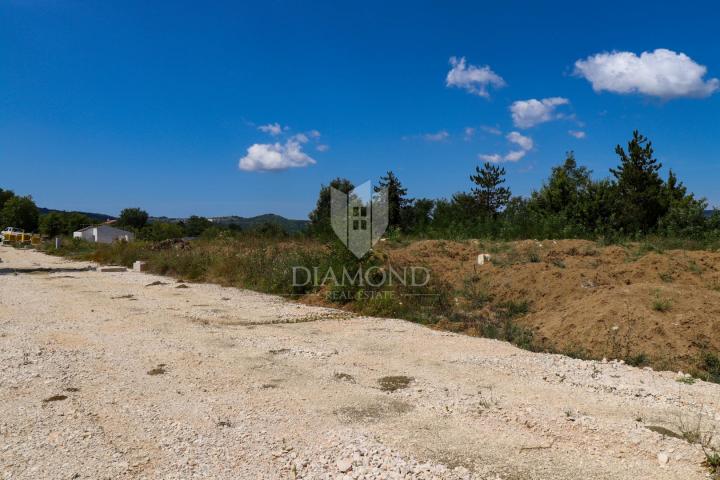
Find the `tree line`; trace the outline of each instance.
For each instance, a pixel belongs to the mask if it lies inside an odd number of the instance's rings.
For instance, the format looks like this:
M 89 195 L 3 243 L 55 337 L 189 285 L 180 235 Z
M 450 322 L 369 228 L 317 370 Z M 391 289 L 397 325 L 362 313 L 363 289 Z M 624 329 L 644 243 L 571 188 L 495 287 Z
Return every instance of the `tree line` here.
M 508 239 L 533 238 L 628 238 L 654 234 L 697 238 L 720 233 L 720 214 L 706 215 L 707 201 L 688 192 L 671 169 L 665 180 L 660 173 L 662 165 L 656 158 L 651 141 L 635 130 L 626 147 L 619 145 L 614 149 L 619 161 L 618 166 L 610 169 L 608 178 L 593 180 L 591 170 L 578 164 L 573 152 L 568 152 L 563 163 L 553 168 L 543 185 L 528 197 L 514 196 L 505 184 L 506 170 L 501 166 L 485 162 L 469 175 L 470 191 L 456 193 L 449 199 L 408 198 L 406 189 L 392 171 L 381 177 L 376 190 L 387 187 L 390 235 L 394 232 L 439 238 L 486 237 Z M 310 233 L 319 236 L 331 235 L 330 218 L 330 188 L 335 188 L 347 193 L 355 187 L 348 179 L 338 178 L 321 187 L 316 207 L 310 214 Z
M 662 164 L 656 159 L 652 143 L 636 130 L 625 147 L 617 145 L 618 166 L 610 169 L 608 178 L 593 180 L 591 170 L 578 164 L 573 152 L 568 152 L 562 164 L 554 167 L 542 185 L 528 197 L 514 196 L 507 185 L 503 166 L 487 163 L 477 167 L 469 176 L 469 191 L 459 192 L 446 199 L 411 198 L 397 175 L 390 171 L 378 181 L 375 191 L 388 188 L 388 211 L 389 235 L 403 234 L 433 238 L 487 238 L 510 239 L 533 238 L 632 238 L 652 234 L 700 239 L 720 235 L 720 213 L 706 214 L 708 202 L 691 194 L 671 169 L 665 179 L 661 175 Z M 50 212 L 42 215 L 30 196 L 17 196 L 12 191 L 0 189 L 0 227 L 12 226 L 30 232 L 38 231 L 45 236 L 68 235 L 83 227 L 96 223 L 92 218 L 78 212 Z M 204 217 L 192 216 L 181 222 L 151 221 L 147 212 L 139 208 L 126 208 L 120 214 L 115 225 L 134 231 L 139 239 L 155 241 L 173 238 L 235 234 L 241 229 L 237 226 L 217 226 Z M 349 194 L 354 188 L 352 182 L 343 178 L 337 178 L 321 187 L 315 208 L 309 215 L 309 226 L 303 234 L 320 238 L 329 238 L 334 235 L 330 223 L 332 187 Z M 252 233 L 273 237 L 288 236 L 279 225 L 267 224 L 253 229 Z

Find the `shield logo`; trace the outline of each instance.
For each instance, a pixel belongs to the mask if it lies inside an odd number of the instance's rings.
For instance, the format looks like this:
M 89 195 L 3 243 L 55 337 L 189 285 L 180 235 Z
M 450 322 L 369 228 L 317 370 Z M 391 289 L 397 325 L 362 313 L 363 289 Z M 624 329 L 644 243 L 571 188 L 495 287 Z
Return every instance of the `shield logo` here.
M 362 258 L 382 236 L 388 225 L 388 191 L 386 187 L 374 192 L 370 181 L 367 181 L 347 194 L 341 191 L 331 187 L 331 225 L 333 230 L 347 248 L 358 258 Z

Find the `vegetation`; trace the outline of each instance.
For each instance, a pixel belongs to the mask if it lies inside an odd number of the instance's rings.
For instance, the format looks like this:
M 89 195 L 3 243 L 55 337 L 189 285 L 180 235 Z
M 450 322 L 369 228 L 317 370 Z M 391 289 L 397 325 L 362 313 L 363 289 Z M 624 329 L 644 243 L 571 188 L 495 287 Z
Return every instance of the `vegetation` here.
M 241 228 L 231 219 L 221 224 L 196 215 L 185 220 L 153 219 L 140 207 L 122 210 L 117 224 L 136 233 L 137 242 L 93 246 L 79 241 L 65 241 L 58 254 L 129 266 L 136 260 L 146 260 L 152 272 L 173 275 L 191 281 L 205 281 L 291 296 L 315 295 L 330 303 L 370 315 L 398 317 L 429 324 L 436 323 L 512 342 L 526 349 L 539 349 L 540 339 L 518 319 L 528 314 L 532 305 L 524 299 L 496 302 L 487 285 L 476 275 L 467 278 L 462 287 L 452 287 L 433 277 L 430 284 L 415 288 L 379 282 L 391 266 L 386 258 L 374 251 L 358 260 L 336 238 L 330 223 L 332 187 L 348 194 L 355 186 L 347 179 L 337 178 L 320 188 L 315 208 L 310 214 L 307 230 L 292 233 L 273 220 Z M 386 237 L 392 242 L 426 238 L 453 239 L 479 238 L 488 240 L 590 238 L 606 244 L 640 240 L 627 250 L 630 262 L 650 252 L 678 249 L 720 248 L 720 214 L 706 215 L 707 203 L 689 193 L 672 171 L 664 178 L 650 141 L 636 130 L 625 147 L 617 146 L 618 167 L 610 169 L 608 178 L 594 179 L 590 170 L 578 164 L 573 152 L 569 152 L 563 162 L 554 168 L 539 189 L 526 198 L 516 197 L 505 184 L 505 168 L 488 163 L 478 166 L 469 177 L 469 191 L 454 194 L 448 199 L 411 198 L 397 175 L 390 171 L 380 178 L 377 189 L 388 188 L 389 230 Z M 67 235 L 92 220 L 78 213 L 51 212 L 37 219 L 44 235 Z M 537 251 L 515 252 L 512 246 L 500 243 L 490 248 L 492 263 L 500 267 L 544 261 Z M 349 276 L 370 272 L 370 285 L 349 285 L 323 278 L 301 283 L 294 276 L 298 270 L 347 272 Z M 0 216 L 20 220 L 18 204 L 23 204 L 30 224 L 33 216 L 29 196 L 20 202 L 12 192 L 0 190 Z M 720 380 L 720 362 L 717 355 L 709 352 L 698 361 L 696 376 L 710 380 Z M 623 347 L 615 337 L 610 354 L 637 366 L 651 363 L 649 356 Z M 667 313 L 673 303 L 657 294 L 650 300 L 652 309 Z M 589 354 L 580 345 L 562 353 L 583 357 Z M 546 259 L 556 269 L 566 268 L 562 259 Z M 702 275 L 702 267 L 690 261 L 687 270 Z M 663 282 L 674 282 L 672 272 L 658 273 Z M 196 238 L 191 244 L 164 241 L 186 237 Z
M 143 228 L 147 223 L 150 215 L 145 211 L 139 208 L 127 208 L 122 210 L 116 224 L 121 227 L 128 227 L 139 230 Z
M 13 192 L 0 189 L 0 223 L 5 227 L 11 226 L 17 228 L 30 232 L 36 231 L 38 226 L 39 218 L 39 212 L 37 207 L 30 196 L 22 197 L 16 196 Z
M 610 177 L 594 180 L 589 169 L 578 164 L 573 152 L 569 152 L 562 164 L 553 168 L 544 184 L 528 198 L 512 196 L 510 189 L 503 186 L 506 172 L 502 167 L 488 163 L 477 167 L 470 177 L 472 187 L 469 192 L 458 192 L 449 199 L 415 199 L 407 197 L 407 190 L 392 171 L 380 178 L 379 187 L 387 187 L 389 191 L 389 224 L 393 230 L 410 237 L 455 239 L 476 238 L 507 240 L 534 238 L 542 239 L 575 238 L 601 239 L 606 242 L 640 239 L 655 236 L 664 239 L 681 239 L 695 242 L 699 245 L 716 244 L 720 231 L 720 213 L 706 214 L 707 202 L 689 193 L 673 172 L 669 170 L 667 180 L 661 177 L 662 164 L 655 158 L 652 143 L 636 130 L 625 148 L 619 145 L 614 149 L 620 163 L 609 171 Z M 347 193 L 354 188 L 348 179 L 337 178 L 321 189 L 316 208 L 310 215 L 310 234 L 321 238 L 330 234 L 330 186 Z

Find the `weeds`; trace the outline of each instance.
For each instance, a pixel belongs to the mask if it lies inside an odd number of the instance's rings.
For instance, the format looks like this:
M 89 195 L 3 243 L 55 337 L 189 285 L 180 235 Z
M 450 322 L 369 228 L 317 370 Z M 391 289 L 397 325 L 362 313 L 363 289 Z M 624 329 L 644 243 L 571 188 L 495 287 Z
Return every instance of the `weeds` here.
M 476 275 L 472 275 L 464 280 L 464 287 L 461 293 L 469 302 L 472 309 L 479 309 L 483 307 L 492 300 L 492 296 L 488 291 L 488 286 L 486 282 L 482 282 L 480 277 Z
M 501 302 L 496 305 L 497 309 L 496 314 L 499 318 L 506 319 L 513 319 L 525 315 L 529 313 L 530 302 L 525 300 L 519 301 L 510 300 L 510 301 Z
M 672 283 L 674 280 L 672 273 L 668 272 L 662 272 L 664 273 L 660 273 L 659 276 L 662 281 L 666 283 Z
M 553 259 L 551 262 L 552 265 L 558 268 L 564 269 L 566 266 L 564 262 L 560 259 Z
M 648 356 L 642 352 L 641 353 L 625 357 L 625 363 L 631 366 L 637 367 L 641 367 L 647 365 L 650 360 Z
M 698 275 L 702 274 L 703 270 L 694 260 L 690 260 L 688 264 L 688 271 Z
M 664 313 L 670 310 L 672 306 L 672 302 L 670 299 L 662 298 L 661 299 L 659 291 L 655 293 L 655 297 L 652 303 L 652 309 L 658 312 Z
M 528 255 L 528 262 L 533 263 L 539 263 L 541 260 L 540 255 L 536 252 L 530 252 Z
M 720 355 L 716 353 L 706 350 L 704 350 L 700 356 L 699 368 L 705 380 L 711 382 L 720 383 Z

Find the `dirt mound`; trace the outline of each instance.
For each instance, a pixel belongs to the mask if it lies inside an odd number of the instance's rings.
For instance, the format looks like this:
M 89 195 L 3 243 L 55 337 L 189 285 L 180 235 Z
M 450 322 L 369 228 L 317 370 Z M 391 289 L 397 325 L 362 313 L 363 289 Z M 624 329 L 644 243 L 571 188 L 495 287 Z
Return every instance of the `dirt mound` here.
M 639 364 L 651 364 L 657 368 L 692 371 L 702 370 L 702 356 L 707 352 L 718 353 L 720 347 L 720 253 L 704 251 L 658 250 L 643 244 L 605 247 L 589 241 L 573 240 L 554 241 L 488 242 L 471 240 L 462 242 L 442 241 L 421 241 L 402 246 L 388 245 L 384 249 L 391 261 L 405 264 L 414 262 L 428 266 L 435 277 L 451 284 L 455 290 L 455 304 L 463 307 L 467 316 L 489 316 L 509 305 L 516 309 L 518 323 L 534 331 L 533 343 L 536 347 L 588 358 L 619 358 Z M 482 253 L 490 254 L 489 264 L 477 265 L 477 256 Z M 463 329 L 450 318 L 445 325 L 456 330 Z M 468 302 L 466 297 L 474 297 L 474 302 Z

